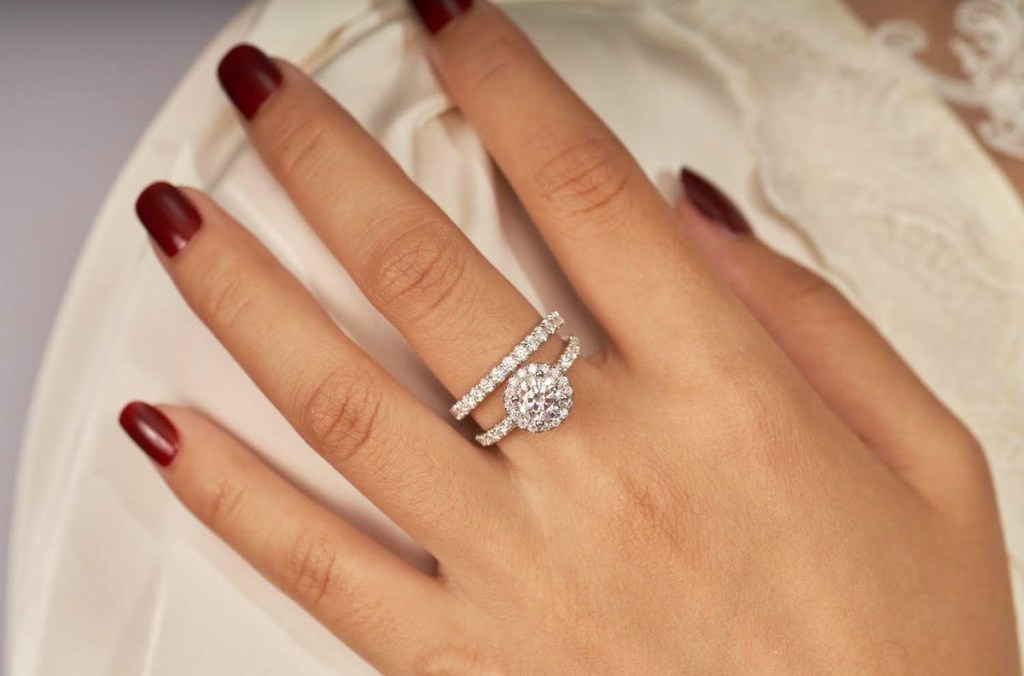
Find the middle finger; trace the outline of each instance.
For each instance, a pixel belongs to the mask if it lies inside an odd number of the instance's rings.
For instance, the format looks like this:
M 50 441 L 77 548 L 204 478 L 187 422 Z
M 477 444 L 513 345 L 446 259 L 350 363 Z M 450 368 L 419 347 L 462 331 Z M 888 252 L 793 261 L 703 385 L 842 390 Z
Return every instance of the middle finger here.
M 541 319 L 537 311 L 473 246 L 437 205 L 416 186 L 384 149 L 340 106 L 305 75 L 287 63 L 271 60 L 251 46 L 243 45 L 232 50 L 220 64 L 220 81 L 247 121 L 245 127 L 257 151 L 315 231 L 350 274 L 369 300 L 396 326 L 450 392 L 460 397 Z M 496 401 L 489 401 L 475 414 L 489 425 L 498 417 Z M 538 359 L 552 361 L 557 355 L 557 341 L 549 341 L 538 353 Z

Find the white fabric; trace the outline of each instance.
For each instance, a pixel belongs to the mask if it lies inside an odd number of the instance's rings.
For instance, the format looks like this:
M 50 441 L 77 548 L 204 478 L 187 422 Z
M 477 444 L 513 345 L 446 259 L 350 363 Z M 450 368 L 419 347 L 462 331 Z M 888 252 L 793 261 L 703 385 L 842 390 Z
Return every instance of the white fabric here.
M 495 174 L 473 133 L 445 98 L 421 53 L 422 36 L 400 1 L 271 0 L 246 10 L 213 41 L 152 124 L 105 203 L 70 285 L 39 380 L 25 441 L 16 508 L 10 580 L 8 674 L 107 674 L 372 674 L 372 670 L 267 583 L 185 512 L 116 425 L 118 408 L 131 397 L 196 405 L 240 435 L 303 485 L 417 563 L 425 554 L 307 448 L 187 309 L 156 262 L 130 206 L 146 182 L 161 177 L 206 188 L 272 248 L 357 341 L 442 415 L 450 401 L 386 322 L 365 302 L 244 143 L 243 135 L 213 76 L 216 60 L 234 42 L 249 40 L 308 69 L 366 125 L 509 278 L 541 309 L 558 308 L 588 346 L 598 338 L 504 183 Z M 674 175 L 684 160 L 708 175 L 736 197 L 763 239 L 833 279 L 874 319 L 931 386 L 963 416 L 985 443 L 994 467 L 1016 575 L 1024 545 L 1024 396 L 1019 385 L 1024 379 L 1024 207 L 979 146 L 937 99 L 833 0 L 539 1 L 505 4 L 564 76 L 622 137 L 669 199 L 678 195 Z

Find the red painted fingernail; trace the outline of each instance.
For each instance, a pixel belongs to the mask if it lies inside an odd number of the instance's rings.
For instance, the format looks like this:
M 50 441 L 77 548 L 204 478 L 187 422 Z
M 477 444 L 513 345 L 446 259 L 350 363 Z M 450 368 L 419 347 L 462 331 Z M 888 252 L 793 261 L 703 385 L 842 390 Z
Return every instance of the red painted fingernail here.
M 409 0 L 424 25 L 430 33 L 435 34 L 442 30 L 446 25 L 470 8 L 473 0 Z
M 688 168 L 684 167 L 681 172 L 681 182 L 687 197 L 697 210 L 714 223 L 723 227 L 736 234 L 747 235 L 753 234 L 749 223 L 731 199 L 718 188 L 708 180 Z
M 122 409 L 119 418 L 120 425 L 141 449 L 154 461 L 162 466 L 168 466 L 177 455 L 179 438 L 176 430 L 170 420 L 157 409 L 141 401 L 132 401 Z
M 193 205 L 181 191 L 166 182 L 156 182 L 141 192 L 136 202 L 136 212 L 143 225 L 167 256 L 174 256 L 184 248 L 201 225 L 201 217 Z
M 242 44 L 230 50 L 222 59 L 218 67 L 218 78 L 225 92 L 242 115 L 247 119 L 251 119 L 263 104 L 278 88 L 282 80 L 281 72 L 273 62 L 261 51 L 252 45 Z

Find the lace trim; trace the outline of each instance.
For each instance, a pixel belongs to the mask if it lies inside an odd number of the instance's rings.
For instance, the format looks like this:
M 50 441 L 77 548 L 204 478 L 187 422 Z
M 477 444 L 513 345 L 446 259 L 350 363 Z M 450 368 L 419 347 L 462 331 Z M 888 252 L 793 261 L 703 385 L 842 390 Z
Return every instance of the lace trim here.
M 961 79 L 941 74 L 913 60 L 914 67 L 930 80 L 935 89 L 943 98 L 962 107 L 983 110 L 988 116 L 976 126 L 982 140 L 993 149 L 1016 159 L 1024 159 L 1024 0 L 963 0 L 954 13 L 956 34 L 949 42 L 949 48 L 958 59 L 965 78 Z M 874 31 L 875 40 L 912 60 L 929 46 L 929 36 L 919 24 L 904 20 L 891 20 L 879 24 Z

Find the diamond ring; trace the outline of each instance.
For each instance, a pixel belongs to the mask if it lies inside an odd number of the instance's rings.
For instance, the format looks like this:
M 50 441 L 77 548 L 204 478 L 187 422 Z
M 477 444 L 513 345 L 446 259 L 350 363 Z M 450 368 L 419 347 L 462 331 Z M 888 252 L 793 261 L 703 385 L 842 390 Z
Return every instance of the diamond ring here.
M 458 420 L 462 420 L 531 356 L 565 323 L 556 310 L 549 314 L 499 363 L 468 392 L 450 408 L 451 414 Z
M 484 447 L 497 443 L 517 427 L 532 433 L 548 431 L 560 425 L 568 416 L 573 404 L 573 390 L 566 373 L 580 354 L 579 338 L 572 336 L 567 339 L 565 348 L 555 364 L 541 364 L 533 363 L 520 367 L 507 383 L 504 396 L 504 403 L 507 415 L 501 422 L 475 438 Z

